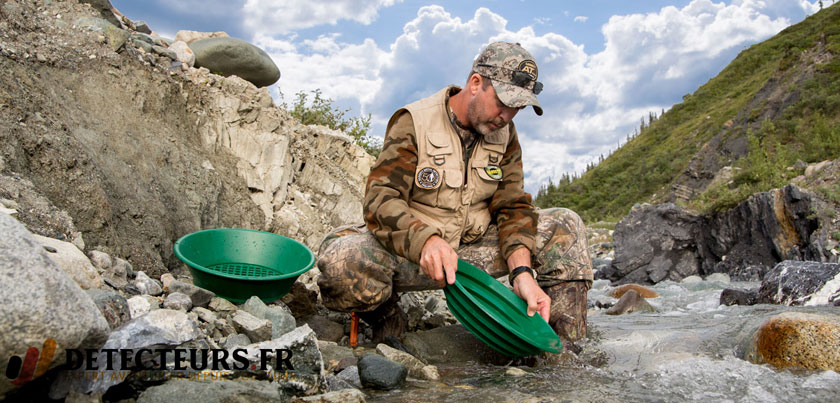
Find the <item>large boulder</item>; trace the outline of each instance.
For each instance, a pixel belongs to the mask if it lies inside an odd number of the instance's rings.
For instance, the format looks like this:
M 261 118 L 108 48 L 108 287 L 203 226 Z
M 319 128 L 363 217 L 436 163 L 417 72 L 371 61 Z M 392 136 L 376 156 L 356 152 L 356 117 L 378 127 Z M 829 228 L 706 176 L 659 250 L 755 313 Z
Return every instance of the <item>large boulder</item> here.
M 609 279 L 621 283 L 654 284 L 664 280 L 678 281 L 688 276 L 700 274 L 700 266 L 698 260 L 698 248 L 702 218 L 686 211 L 672 203 L 667 204 L 636 208 L 616 225 L 614 233 L 615 254 Z
M 623 284 L 632 282 L 646 284 L 657 283 L 664 280 L 678 281 L 693 275 L 706 276 L 716 273 L 727 273 L 735 281 L 759 281 L 767 271 L 782 260 L 808 260 L 823 261 L 835 259 L 828 251 L 824 231 L 817 231 L 820 226 L 819 218 L 811 212 L 824 210 L 823 202 L 809 192 L 792 185 L 756 194 L 730 210 L 704 215 L 694 214 L 672 203 L 634 208 L 614 229 L 615 258 L 609 268 L 599 271 L 599 277 Z
M 807 262 L 801 261 L 783 261 L 775 266 L 765 277 L 759 289 L 757 303 L 763 303 L 793 305 L 819 305 L 834 304 L 840 301 L 840 264 L 834 263 Z
M 30 348 L 42 349 L 48 339 L 54 339 L 57 347 L 49 368 L 62 363 L 66 349 L 85 348 L 99 348 L 108 336 L 109 325 L 92 299 L 48 257 L 47 253 L 30 232 L 12 217 L 4 213 L 0 213 L 0 296 L 0 330 L 0 351 L 4 373 L 9 374 L 7 366 L 10 357 L 25 357 Z M 17 386 L 7 377 L 0 377 L 0 396 Z M 41 375 L 45 371 L 38 369 L 36 374 Z
M 752 362 L 759 364 L 768 363 L 777 368 L 801 368 L 813 370 L 823 370 L 840 371 L 840 316 L 805 313 L 801 312 L 786 312 L 768 319 L 757 329 L 746 352 L 746 358 Z
M 276 82 L 280 77 L 280 71 L 267 53 L 261 49 L 245 41 L 234 38 L 208 38 L 189 43 L 189 47 L 195 55 L 195 66 L 208 68 L 211 72 L 225 76 L 236 75 L 252 83 L 258 87 L 268 86 Z

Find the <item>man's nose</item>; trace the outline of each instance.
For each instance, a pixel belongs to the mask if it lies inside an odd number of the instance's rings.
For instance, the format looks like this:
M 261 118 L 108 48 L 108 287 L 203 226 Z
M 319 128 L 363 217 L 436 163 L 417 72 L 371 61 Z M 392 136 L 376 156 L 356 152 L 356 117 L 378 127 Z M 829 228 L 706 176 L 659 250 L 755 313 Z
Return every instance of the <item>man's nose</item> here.
M 509 123 L 515 116 L 518 113 L 519 109 L 517 108 L 513 108 L 505 106 L 503 106 L 501 112 L 500 111 L 500 116 L 504 121 L 505 123 Z

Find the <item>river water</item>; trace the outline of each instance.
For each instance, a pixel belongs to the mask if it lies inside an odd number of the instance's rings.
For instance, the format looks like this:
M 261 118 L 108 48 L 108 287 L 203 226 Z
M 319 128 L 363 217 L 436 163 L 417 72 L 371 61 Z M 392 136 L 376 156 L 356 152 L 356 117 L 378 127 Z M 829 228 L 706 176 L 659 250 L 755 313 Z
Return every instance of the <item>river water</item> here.
M 663 282 L 652 287 L 661 297 L 648 300 L 658 313 L 636 313 L 618 316 L 605 315 L 603 310 L 590 308 L 589 317 L 592 339 L 585 343 L 582 360 L 570 359 L 535 367 L 520 367 L 528 373 L 518 377 L 505 375 L 507 367 L 471 363 L 465 364 L 439 365 L 442 382 L 409 381 L 404 389 L 369 394 L 369 401 L 509 402 L 542 401 L 620 402 L 672 402 L 695 401 L 718 402 L 840 402 L 840 373 L 829 371 L 777 370 L 767 365 L 756 365 L 742 359 L 745 344 L 755 329 L 768 318 L 786 311 L 840 314 L 840 307 L 790 307 L 771 305 L 741 306 L 720 306 L 719 299 L 723 288 L 756 288 L 758 283 L 702 282 L 692 283 Z M 616 301 L 604 295 L 610 288 L 605 281 L 597 282 L 589 294 L 590 301 Z

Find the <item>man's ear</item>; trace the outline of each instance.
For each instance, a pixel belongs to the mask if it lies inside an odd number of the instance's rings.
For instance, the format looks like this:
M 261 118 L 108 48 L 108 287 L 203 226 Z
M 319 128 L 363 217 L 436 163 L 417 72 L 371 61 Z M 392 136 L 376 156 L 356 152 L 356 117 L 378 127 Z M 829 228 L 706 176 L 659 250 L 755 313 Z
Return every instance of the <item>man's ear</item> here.
M 482 87 L 483 81 L 485 78 L 475 72 L 473 75 L 471 75 L 468 81 L 468 89 L 471 95 L 476 95 Z

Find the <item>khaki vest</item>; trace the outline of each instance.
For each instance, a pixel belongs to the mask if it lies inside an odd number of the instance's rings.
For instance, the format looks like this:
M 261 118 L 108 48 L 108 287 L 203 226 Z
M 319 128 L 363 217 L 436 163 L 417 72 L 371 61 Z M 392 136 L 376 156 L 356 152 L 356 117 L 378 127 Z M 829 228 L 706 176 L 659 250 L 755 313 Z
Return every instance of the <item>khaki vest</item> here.
M 508 125 L 491 136 L 478 135 L 468 161 L 464 160 L 465 146 L 449 120 L 445 97 L 452 87 L 448 87 L 431 96 L 403 107 L 411 114 L 415 128 L 418 160 L 409 205 L 411 213 L 426 223 L 440 229 L 443 237 L 454 249 L 461 243 L 470 243 L 479 239 L 485 232 L 491 220 L 488 205 L 504 174 L 491 176 L 494 170 L 500 166 L 510 134 Z

